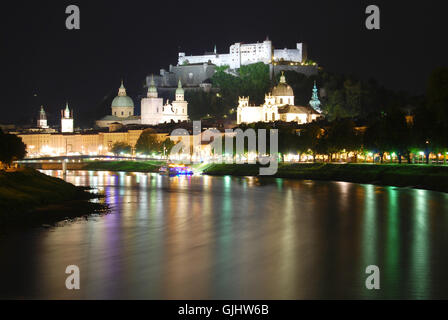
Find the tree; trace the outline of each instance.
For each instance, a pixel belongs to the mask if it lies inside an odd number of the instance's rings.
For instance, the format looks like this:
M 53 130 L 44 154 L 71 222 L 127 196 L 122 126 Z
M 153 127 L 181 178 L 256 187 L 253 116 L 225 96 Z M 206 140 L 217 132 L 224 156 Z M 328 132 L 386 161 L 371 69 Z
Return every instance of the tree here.
M 173 147 L 176 145 L 171 139 L 167 138 L 161 144 L 161 150 L 164 156 L 168 156 L 170 153 Z
M 326 136 L 329 155 L 329 158 L 332 159 L 332 154 L 341 152 L 345 151 L 346 153 L 353 152 L 355 153 L 355 157 L 357 157 L 357 152 L 361 149 L 362 145 L 362 138 L 360 134 L 355 130 L 355 123 L 350 119 L 342 119 L 333 121 L 327 131 Z
M 221 99 L 212 103 L 220 102 L 222 107 L 226 112 L 232 108 L 236 107 L 238 103 L 238 97 L 243 96 L 249 96 L 253 104 L 263 104 L 265 95 L 269 90 L 271 84 L 269 72 L 269 66 L 262 63 L 257 63 L 255 64 L 245 65 L 235 72 L 229 72 L 229 66 L 217 67 L 215 73 L 212 78 L 212 83 L 214 87 L 218 87 L 220 90 Z M 210 110 L 210 105 L 207 105 L 208 110 Z
M 194 91 L 187 91 L 184 98 L 188 101 L 189 115 L 192 120 L 200 119 L 209 115 L 215 116 L 219 117 L 229 113 L 230 109 L 235 107 L 236 104 L 226 106 L 226 105 L 220 95 L 212 92 Z
M 328 99 L 325 105 L 324 111 L 329 121 L 332 121 L 336 119 L 345 118 L 352 116 L 346 107 L 344 96 L 344 92 L 341 90 L 335 90 L 328 93 Z
M 366 131 L 364 137 L 364 143 L 365 147 L 379 154 L 381 163 L 383 163 L 383 157 L 386 152 L 392 153 L 397 152 L 399 161 L 401 164 L 401 157 L 406 156 L 410 161 L 409 154 L 409 150 L 411 142 L 410 128 L 408 126 L 406 122 L 405 115 L 400 110 L 396 109 L 391 111 L 388 113 L 382 112 L 380 115 L 373 118 Z
M 324 139 L 325 135 L 323 134 L 324 130 L 315 122 L 311 122 L 313 123 L 308 124 L 300 131 L 300 135 L 298 140 L 299 142 L 299 148 L 302 154 L 311 151 L 313 157 L 313 161 L 316 162 L 316 156 L 319 154 L 325 154 L 326 141 Z
M 155 134 L 156 132 L 152 129 L 148 129 L 144 131 L 143 131 L 138 140 L 137 141 L 135 148 L 137 153 L 138 153 L 146 155 L 150 155 L 154 153 L 160 153 L 161 148 L 161 144 Z
M 22 160 L 26 155 L 26 146 L 23 142 L 22 139 L 15 135 L 9 134 L 4 134 L 0 129 L 0 162 L 9 167 L 13 161 Z
M 117 142 L 115 143 L 114 143 L 111 149 L 111 152 L 118 156 L 118 155 L 123 154 L 131 154 L 132 152 L 132 146 L 124 142 Z
M 437 122 L 448 123 L 448 67 L 441 67 L 435 69 L 430 76 L 428 83 L 427 94 L 427 103 L 428 109 L 432 115 L 433 115 Z

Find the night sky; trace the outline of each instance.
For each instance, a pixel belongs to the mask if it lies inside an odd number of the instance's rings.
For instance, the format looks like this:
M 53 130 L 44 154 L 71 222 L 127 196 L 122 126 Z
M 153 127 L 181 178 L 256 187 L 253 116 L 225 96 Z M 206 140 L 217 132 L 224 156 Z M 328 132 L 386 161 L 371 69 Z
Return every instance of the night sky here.
M 1 87 L 2 91 L 0 123 L 29 122 L 37 115 L 40 105 L 44 105 L 50 114 L 56 115 L 68 100 L 76 115 L 96 109 L 106 96 L 116 93 L 123 77 L 129 95 L 134 98 L 138 113 L 140 104 L 135 97 L 143 92 L 142 88 L 146 75 L 153 73 L 158 74 L 160 69 L 176 63 L 179 49 L 189 54 L 201 54 L 217 46 L 218 52 L 227 53 L 230 45 L 236 42 L 262 42 L 268 35 L 276 48 L 294 48 L 296 42 L 308 43 L 309 57 L 317 62 L 326 70 L 340 73 L 353 74 L 365 79 L 373 77 L 388 88 L 407 91 L 412 94 L 424 93 L 428 76 L 433 68 L 447 65 L 446 11 L 442 0 L 413 1 L 356 1 L 314 0 L 300 1 L 209 1 L 205 2 L 193 1 L 67 1 L 48 1 L 16 1 L 2 4 L 2 17 L 0 24 Z M 381 31 L 368 31 L 365 27 L 365 9 L 369 3 L 381 6 Z M 77 4 L 81 11 L 81 30 L 70 31 L 65 28 L 65 8 L 70 4 Z

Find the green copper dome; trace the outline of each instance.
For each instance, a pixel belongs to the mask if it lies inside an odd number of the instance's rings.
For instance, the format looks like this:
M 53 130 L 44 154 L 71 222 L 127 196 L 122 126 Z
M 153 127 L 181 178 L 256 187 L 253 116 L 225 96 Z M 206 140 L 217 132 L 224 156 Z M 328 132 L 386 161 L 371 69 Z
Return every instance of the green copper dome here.
M 157 89 L 155 85 L 154 77 L 152 74 L 150 85 L 148 89 L 148 93 L 150 94 L 151 93 L 157 94 Z
M 182 84 L 180 79 L 179 78 L 178 84 L 178 88 L 176 90 L 176 95 L 183 95 L 184 93 L 184 89 L 182 88 Z
M 130 97 L 126 96 L 118 96 L 113 100 L 112 105 L 112 107 L 129 107 L 134 108 L 134 104 L 132 99 Z
M 132 99 L 131 98 L 127 96 L 125 87 L 124 86 L 123 81 L 121 82 L 121 86 L 119 89 L 118 95 L 112 102 L 111 108 L 112 107 L 125 107 L 134 108 L 134 104 Z

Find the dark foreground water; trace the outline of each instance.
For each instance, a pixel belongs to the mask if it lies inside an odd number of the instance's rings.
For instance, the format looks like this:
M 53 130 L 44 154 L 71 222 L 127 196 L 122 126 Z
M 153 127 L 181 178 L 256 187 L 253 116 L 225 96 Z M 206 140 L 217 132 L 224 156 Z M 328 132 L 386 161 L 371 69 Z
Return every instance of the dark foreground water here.
M 448 298 L 448 194 L 427 191 L 335 182 L 291 181 L 293 180 L 195 176 L 171 178 L 155 174 L 91 172 L 70 172 L 66 179 L 77 185 L 96 187 L 105 194 L 112 211 L 108 216 L 90 218 L 48 229 L 40 228 L 0 236 L 0 298 L 74 299 L 233 299 L 386 298 L 418 299 L 423 298 Z M 381 272 L 381 291 L 368 291 L 365 286 L 365 268 L 370 265 L 379 265 Z M 68 291 L 65 287 L 67 265 L 78 265 L 81 272 L 81 291 Z M 58 177 L 61 172 L 45 172 Z

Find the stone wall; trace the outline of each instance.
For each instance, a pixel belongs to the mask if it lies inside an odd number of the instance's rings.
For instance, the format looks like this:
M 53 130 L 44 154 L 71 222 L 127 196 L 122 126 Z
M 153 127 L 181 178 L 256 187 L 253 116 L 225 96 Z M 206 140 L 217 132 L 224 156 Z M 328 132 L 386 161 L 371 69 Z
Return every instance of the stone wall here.
M 293 66 L 289 65 L 270 65 L 271 78 L 275 75 L 279 74 L 283 71 L 294 71 L 305 75 L 308 77 L 318 75 L 319 70 L 317 64 L 316 66 L 294 65 Z
M 165 87 L 172 88 L 177 88 L 178 84 L 178 80 L 180 79 L 184 88 L 193 87 L 198 87 L 207 80 L 211 79 L 216 70 L 216 66 L 212 64 L 206 63 L 201 64 L 187 65 L 174 66 L 170 65 L 169 70 L 162 69 L 159 76 L 154 76 L 154 80 L 157 88 L 161 88 Z M 151 80 L 151 76 L 148 76 L 146 80 L 147 86 L 149 86 Z

